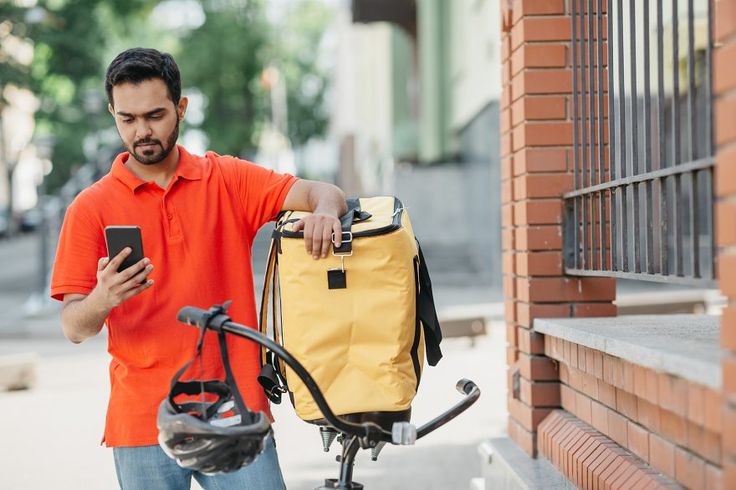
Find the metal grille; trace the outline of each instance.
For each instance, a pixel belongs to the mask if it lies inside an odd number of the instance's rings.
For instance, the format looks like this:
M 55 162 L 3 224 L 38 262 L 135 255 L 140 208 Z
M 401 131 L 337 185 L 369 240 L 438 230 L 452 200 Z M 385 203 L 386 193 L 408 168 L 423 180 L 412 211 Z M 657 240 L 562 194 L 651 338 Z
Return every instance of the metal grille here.
M 602 276 L 688 284 L 708 287 L 715 286 L 713 222 L 713 168 L 711 70 L 711 6 L 708 0 L 572 0 L 573 121 L 573 154 L 575 191 L 565 194 L 565 270 L 570 275 Z

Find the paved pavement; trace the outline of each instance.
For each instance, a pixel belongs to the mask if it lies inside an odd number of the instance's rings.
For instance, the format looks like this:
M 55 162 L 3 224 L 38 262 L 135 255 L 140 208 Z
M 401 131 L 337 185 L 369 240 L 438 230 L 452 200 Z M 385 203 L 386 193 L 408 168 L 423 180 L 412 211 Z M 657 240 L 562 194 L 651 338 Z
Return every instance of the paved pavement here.
M 33 236 L 0 242 L 0 306 L 5 314 L 0 317 L 0 355 L 17 352 L 37 352 L 40 357 L 37 384 L 32 390 L 0 393 L 0 435 L 0 488 L 19 489 L 117 489 L 110 449 L 99 446 L 108 392 L 106 340 L 103 334 L 78 345 L 71 344 L 61 337 L 57 311 L 43 308 L 35 317 L 28 317 L 22 307 L 33 288 Z M 370 489 L 468 489 L 470 478 L 480 475 L 480 460 L 475 449 L 481 440 L 503 434 L 505 427 L 505 333 L 502 321 L 491 322 L 489 334 L 472 341 L 466 338 L 448 339 L 443 343 L 445 357 L 436 368 L 426 368 L 419 394 L 413 404 L 413 421 L 420 425 L 458 401 L 460 396 L 453 387 L 460 377 L 472 378 L 482 389 L 481 399 L 469 411 L 410 447 L 386 447 L 376 463 L 371 461 L 367 451 L 359 455 L 354 477 Z M 336 449 L 323 453 L 317 428 L 298 420 L 287 402 L 274 407 L 275 427 L 281 462 L 288 488 L 292 490 L 312 489 L 328 477 L 337 477 L 339 466 L 335 461 Z M 473 286 L 445 288 L 436 284 L 435 294 L 441 306 L 471 305 L 488 299 L 488 290 Z

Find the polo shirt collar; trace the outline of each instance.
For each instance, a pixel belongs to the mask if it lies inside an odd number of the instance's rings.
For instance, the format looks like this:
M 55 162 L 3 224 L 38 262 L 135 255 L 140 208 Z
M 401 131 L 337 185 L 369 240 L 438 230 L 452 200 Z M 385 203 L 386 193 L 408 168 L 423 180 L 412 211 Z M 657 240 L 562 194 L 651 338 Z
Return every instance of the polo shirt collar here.
M 183 178 L 189 180 L 198 180 L 202 178 L 203 170 L 202 164 L 197 157 L 192 155 L 184 149 L 181 145 L 177 145 L 179 153 L 179 160 L 174 178 Z M 115 159 L 112 165 L 111 172 L 112 176 L 116 178 L 122 182 L 134 192 L 140 187 L 148 183 L 134 174 L 125 164 L 130 156 L 129 152 L 125 152 L 118 155 Z

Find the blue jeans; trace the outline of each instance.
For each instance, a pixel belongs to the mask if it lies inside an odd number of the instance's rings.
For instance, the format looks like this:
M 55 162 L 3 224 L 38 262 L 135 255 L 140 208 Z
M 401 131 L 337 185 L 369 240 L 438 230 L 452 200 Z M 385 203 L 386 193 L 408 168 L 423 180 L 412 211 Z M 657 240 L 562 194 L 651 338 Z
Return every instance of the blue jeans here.
M 135 447 L 113 447 L 113 453 L 118 482 L 122 490 L 190 490 L 192 476 L 206 490 L 252 489 L 257 490 L 284 490 L 285 486 L 280 468 L 273 438 L 269 437 L 262 452 L 254 462 L 238 471 L 211 476 L 180 467 L 174 460 L 168 457 L 158 445 Z

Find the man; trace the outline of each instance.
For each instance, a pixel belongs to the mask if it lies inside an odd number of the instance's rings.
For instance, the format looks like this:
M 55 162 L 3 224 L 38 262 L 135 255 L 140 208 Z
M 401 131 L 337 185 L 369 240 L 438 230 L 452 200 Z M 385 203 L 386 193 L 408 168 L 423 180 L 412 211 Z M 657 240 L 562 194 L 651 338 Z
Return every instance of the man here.
M 99 333 L 104 323 L 108 328 L 111 389 L 103 442 L 113 450 L 119 485 L 124 489 L 189 489 L 192 476 L 205 488 L 244 488 L 267 489 L 284 487 L 274 445 L 271 441 L 255 463 L 229 475 L 208 476 L 180 468 L 157 445 L 156 413 L 159 404 L 167 394 L 172 374 L 191 357 L 199 331 L 188 328 L 176 322 L 176 313 L 184 304 L 203 307 L 233 299 L 229 312 L 235 322 L 257 326 L 251 267 L 251 245 L 257 230 L 283 209 L 307 210 L 314 213 L 297 225 L 304 231 L 306 251 L 315 259 L 327 256 L 333 231 L 337 247 L 341 236 L 339 216 L 346 211 L 344 194 L 335 186 L 278 174 L 239 159 L 209 152 L 204 156 L 194 156 L 175 143 L 187 106 L 187 97 L 182 97 L 179 70 L 172 56 L 152 49 L 134 48 L 119 54 L 108 67 L 105 84 L 111 113 L 127 152 L 117 156 L 109 173 L 80 194 L 67 210 L 59 242 L 51 286 L 51 297 L 64 302 L 61 314 L 63 333 L 76 344 Z M 270 413 L 268 403 L 256 379 L 259 368 L 258 346 L 244 339 L 230 338 L 231 365 L 249 409 Z M 127 269 L 116 272 L 130 249 L 108 259 L 103 230 L 108 225 L 139 225 L 146 257 Z M 189 370 L 200 379 L 224 378 L 215 334 L 206 336 L 202 358 Z

